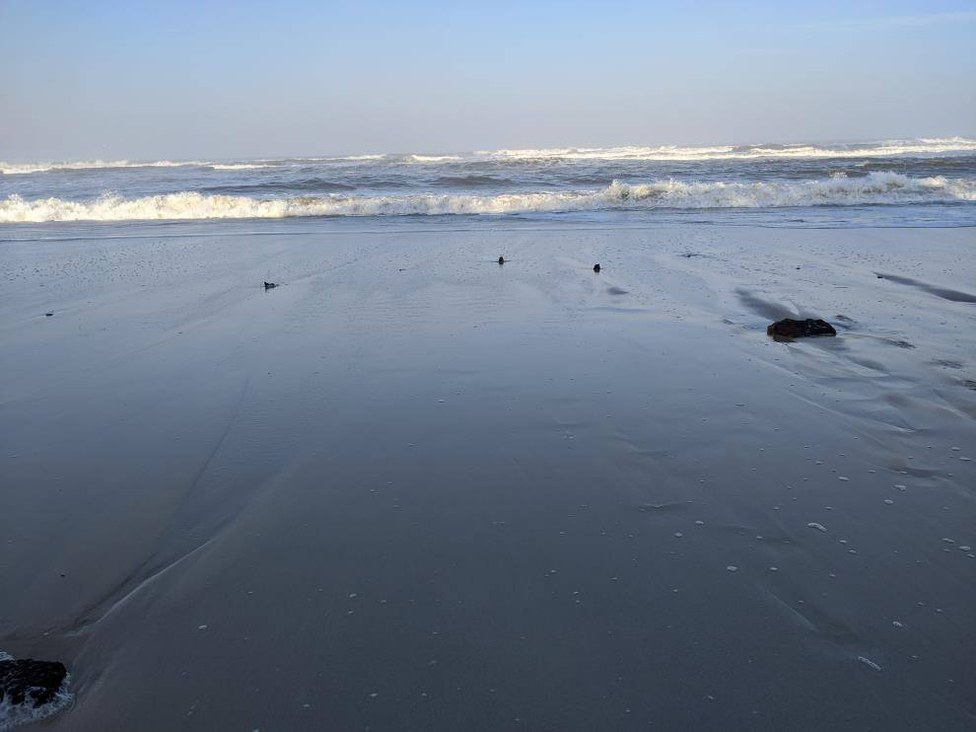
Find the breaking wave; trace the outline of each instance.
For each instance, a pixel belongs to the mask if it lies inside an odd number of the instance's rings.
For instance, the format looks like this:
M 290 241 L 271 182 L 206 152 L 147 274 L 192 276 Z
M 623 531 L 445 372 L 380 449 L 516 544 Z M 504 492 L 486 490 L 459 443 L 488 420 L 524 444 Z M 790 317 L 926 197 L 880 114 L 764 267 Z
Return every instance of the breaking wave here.
M 30 163 L 7 163 L 0 161 L 0 174 L 11 175 L 52 172 L 141 168 L 163 168 L 204 167 L 216 170 L 242 170 L 259 169 L 275 167 L 272 162 L 257 162 L 223 163 L 196 160 L 190 161 L 130 161 L 126 160 L 108 161 L 94 161 Z
M 824 146 L 805 144 L 728 145 L 699 147 L 665 146 L 652 147 L 634 146 L 603 148 L 574 148 L 501 150 L 482 153 L 495 158 L 512 160 L 637 161 L 676 161 L 791 159 L 849 158 L 967 154 L 976 153 L 976 139 L 956 137 L 952 138 L 926 138 L 914 140 L 891 140 L 868 143 L 855 143 Z
M 976 179 L 935 177 L 915 178 L 891 172 L 873 172 L 865 176 L 849 178 L 843 175 L 813 180 L 762 182 L 687 182 L 663 180 L 642 184 L 627 184 L 616 181 L 604 189 L 585 191 L 510 193 L 494 195 L 456 194 L 417 194 L 372 196 L 329 195 L 263 198 L 183 192 L 126 199 L 112 193 L 91 201 L 74 201 L 57 198 L 26 200 L 15 194 L 0 202 L 0 223 L 96 220 L 100 221 L 270 218 L 321 216 L 463 215 L 655 209 L 771 208 L 801 206 L 837 206 L 976 202 Z
M 687 162 L 717 160 L 761 160 L 794 159 L 924 157 L 965 155 L 976 154 L 976 138 L 953 137 L 949 138 L 929 138 L 821 145 L 803 143 L 779 144 L 690 146 L 631 146 L 596 148 L 507 149 L 458 154 L 372 154 L 341 156 L 284 158 L 275 160 L 171 161 L 117 161 L 0 163 L 0 174 L 7 175 L 121 168 L 203 167 L 223 171 L 252 169 L 310 163 L 370 163 L 412 165 L 432 165 L 491 161 L 497 164 L 557 161 L 629 162 L 652 161 Z
M 274 165 L 267 163 L 213 163 L 208 166 L 216 170 L 241 170 L 262 169 L 274 167 Z
M 10 163 L 0 162 L 0 173 L 7 175 L 24 174 L 57 171 L 70 171 L 133 168 L 164 168 L 194 166 L 205 166 L 214 164 L 200 161 L 163 161 L 131 162 L 126 160 L 110 161 L 97 161 L 69 162 L 26 163 Z
M 403 161 L 410 163 L 432 164 L 459 161 L 463 158 L 459 155 L 429 155 L 411 154 L 404 156 Z

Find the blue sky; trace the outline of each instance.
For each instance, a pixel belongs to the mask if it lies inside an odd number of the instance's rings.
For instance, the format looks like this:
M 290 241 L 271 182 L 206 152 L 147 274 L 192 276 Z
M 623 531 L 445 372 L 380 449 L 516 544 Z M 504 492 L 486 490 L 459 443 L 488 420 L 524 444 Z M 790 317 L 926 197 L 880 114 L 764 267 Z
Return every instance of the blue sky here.
M 0 160 L 202 158 L 371 152 L 435 152 L 524 147 L 820 141 L 929 136 L 976 136 L 976 2 L 632 2 L 307 2 L 291 0 L 272 2 L 153 2 L 0 0 Z

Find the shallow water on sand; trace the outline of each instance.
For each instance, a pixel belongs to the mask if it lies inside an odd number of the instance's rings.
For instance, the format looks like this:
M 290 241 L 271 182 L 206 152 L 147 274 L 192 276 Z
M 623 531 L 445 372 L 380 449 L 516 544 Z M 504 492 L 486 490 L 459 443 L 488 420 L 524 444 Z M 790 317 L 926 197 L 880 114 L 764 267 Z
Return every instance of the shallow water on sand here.
M 0 256 L 8 296 L 0 306 L 1 442 L 0 648 L 16 656 L 63 659 L 72 671 L 73 708 L 45 723 L 52 729 L 769 729 L 969 729 L 976 719 L 976 664 L 967 646 L 975 631 L 976 344 L 973 303 L 937 292 L 973 293 L 972 230 L 805 231 L 715 227 L 473 226 L 451 231 L 406 223 L 371 230 L 343 222 L 36 229 L 52 241 L 4 242 Z M 826 318 L 838 326 L 838 338 L 783 344 L 765 337 L 767 322 L 783 314 Z

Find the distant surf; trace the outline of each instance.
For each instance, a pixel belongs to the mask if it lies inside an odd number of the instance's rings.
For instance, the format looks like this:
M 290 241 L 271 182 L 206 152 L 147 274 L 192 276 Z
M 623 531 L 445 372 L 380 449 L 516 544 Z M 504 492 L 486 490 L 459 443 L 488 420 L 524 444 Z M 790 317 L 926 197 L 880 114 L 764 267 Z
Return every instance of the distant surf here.
M 450 153 L 399 153 L 236 160 L 101 160 L 82 162 L 0 163 L 0 224 L 76 221 L 157 221 L 344 217 L 534 215 L 606 216 L 613 212 L 654 216 L 696 211 L 707 220 L 727 219 L 738 211 L 775 223 L 809 220 L 808 214 L 783 211 L 802 208 L 835 226 L 897 221 L 897 225 L 976 225 L 976 139 L 956 137 L 850 143 L 524 149 Z
M 208 167 L 218 170 L 242 170 L 289 166 L 296 163 L 335 162 L 375 162 L 380 161 L 427 164 L 461 163 L 491 160 L 499 161 L 538 160 L 597 161 L 678 161 L 848 158 L 946 155 L 976 153 L 976 139 L 953 137 L 818 145 L 805 143 L 695 146 L 639 146 L 524 149 L 507 149 L 454 154 L 374 154 L 305 158 L 284 158 L 276 160 L 206 161 L 201 160 L 173 161 L 169 160 L 147 161 L 27 162 L 19 163 L 0 161 L 0 173 L 10 175 L 65 171 L 137 168 Z

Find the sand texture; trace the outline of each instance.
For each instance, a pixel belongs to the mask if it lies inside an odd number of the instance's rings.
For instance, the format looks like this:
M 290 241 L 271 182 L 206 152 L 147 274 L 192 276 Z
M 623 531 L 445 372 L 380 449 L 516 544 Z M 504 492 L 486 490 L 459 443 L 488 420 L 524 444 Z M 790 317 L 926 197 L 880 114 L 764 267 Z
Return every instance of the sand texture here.
M 37 730 L 972 730 L 976 725 L 976 239 L 972 229 L 815 230 L 688 225 L 639 228 L 560 225 L 292 222 L 21 228 L 0 246 L 0 650 L 19 658 L 62 660 L 71 672 L 72 707 L 35 726 Z M 775 343 L 765 328 L 782 317 L 822 318 L 836 326 L 838 337 Z

